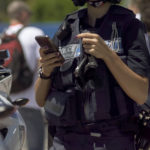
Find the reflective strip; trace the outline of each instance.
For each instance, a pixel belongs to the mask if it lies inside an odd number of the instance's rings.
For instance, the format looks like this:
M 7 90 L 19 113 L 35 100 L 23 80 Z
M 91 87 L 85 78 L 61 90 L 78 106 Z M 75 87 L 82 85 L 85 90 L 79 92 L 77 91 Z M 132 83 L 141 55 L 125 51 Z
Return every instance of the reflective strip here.
M 91 132 L 90 135 L 90 136 L 97 137 L 101 137 L 103 135 L 100 133 Z
M 65 60 L 69 59 L 73 59 L 80 56 L 81 54 L 81 49 L 80 44 L 68 44 L 68 45 L 63 47 L 59 47 L 59 50 L 65 59 Z
M 94 150 L 107 150 L 106 147 L 105 143 L 104 145 L 103 143 L 102 146 L 96 146 L 96 143 L 94 141 L 93 146 Z

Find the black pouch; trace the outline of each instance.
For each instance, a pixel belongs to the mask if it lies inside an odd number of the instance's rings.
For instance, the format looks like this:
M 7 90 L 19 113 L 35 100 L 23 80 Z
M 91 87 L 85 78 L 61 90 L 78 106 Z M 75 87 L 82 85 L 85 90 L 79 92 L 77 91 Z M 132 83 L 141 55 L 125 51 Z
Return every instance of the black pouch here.
M 73 73 L 75 69 L 76 65 L 76 63 L 77 63 L 75 59 L 73 60 L 74 59 L 70 60 L 65 61 L 65 62 L 60 68 L 61 77 L 63 86 L 63 88 L 67 88 L 67 90 L 69 86 L 70 87 L 74 86 L 75 81 L 74 80 L 74 74 Z
M 149 110 L 147 111 L 142 108 L 138 108 L 141 110 L 139 110 L 139 114 L 137 120 L 138 125 L 138 129 L 136 133 L 135 140 L 136 141 L 135 144 L 136 148 L 139 149 L 148 150 L 150 147 L 150 112 Z
M 60 91 L 63 91 L 71 87 L 71 88 L 74 87 L 74 83 L 75 83 L 74 79 L 74 75 L 73 73 L 76 66 L 76 62 L 77 64 L 76 60 L 66 60 L 64 64 L 58 69 L 60 70 L 56 70 L 55 74 L 53 74 L 53 79 L 52 86 L 55 90 L 56 89 Z
M 59 126 L 70 126 L 77 125 L 75 124 L 79 121 L 77 109 L 78 98 L 76 98 L 75 91 L 64 92 L 58 91 L 52 91 L 48 97 L 44 107 L 47 119 L 50 124 L 50 125 Z

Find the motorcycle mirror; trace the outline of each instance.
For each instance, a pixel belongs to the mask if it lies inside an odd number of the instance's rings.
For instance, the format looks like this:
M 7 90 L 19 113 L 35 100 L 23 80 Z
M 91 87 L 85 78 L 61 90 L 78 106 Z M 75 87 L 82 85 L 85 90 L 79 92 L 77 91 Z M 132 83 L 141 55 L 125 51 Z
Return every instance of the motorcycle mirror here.
M 20 99 L 16 99 L 16 100 L 12 102 L 12 104 L 20 107 L 26 105 L 29 101 L 29 99 L 25 98 L 18 98 Z

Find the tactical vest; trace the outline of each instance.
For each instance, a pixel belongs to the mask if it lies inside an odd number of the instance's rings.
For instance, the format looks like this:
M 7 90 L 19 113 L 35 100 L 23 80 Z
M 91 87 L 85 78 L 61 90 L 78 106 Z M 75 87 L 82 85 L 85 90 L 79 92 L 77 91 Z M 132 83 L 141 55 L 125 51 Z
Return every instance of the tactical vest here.
M 128 97 L 117 83 L 107 67 L 103 61 L 103 60 L 94 58 L 97 64 L 96 68 L 85 67 L 88 63 L 91 58 L 90 55 L 86 57 L 84 66 L 80 73 L 79 77 L 75 77 L 75 69 L 80 65 L 85 56 L 82 50 L 81 40 L 74 38 L 81 32 L 80 18 L 86 13 L 86 9 L 84 9 L 67 16 L 64 23 L 61 26 L 56 34 L 61 52 L 66 59 L 67 59 L 63 65 L 55 70 L 53 74 L 52 84 L 52 88 L 46 102 L 45 107 L 46 114 L 47 118 L 51 125 L 60 126 L 72 126 L 80 124 L 96 122 L 102 120 L 116 119 L 121 117 L 121 116 L 134 114 L 136 107 L 135 102 Z M 104 21 L 96 32 L 98 34 L 105 40 L 106 44 L 116 51 L 116 52 L 125 63 L 127 58 L 127 52 L 123 49 L 122 38 L 124 26 L 125 24 L 129 24 L 134 17 L 134 15 L 126 9 L 115 5 L 110 8 L 109 13 L 105 17 Z M 68 36 L 63 36 L 66 34 Z M 117 20 L 119 17 L 119 21 Z

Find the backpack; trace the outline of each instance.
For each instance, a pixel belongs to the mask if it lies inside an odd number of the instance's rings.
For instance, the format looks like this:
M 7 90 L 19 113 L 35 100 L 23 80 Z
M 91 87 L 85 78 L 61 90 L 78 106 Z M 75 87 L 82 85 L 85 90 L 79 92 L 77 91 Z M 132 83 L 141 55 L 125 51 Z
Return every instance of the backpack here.
M 25 59 L 23 50 L 21 45 L 18 39 L 18 36 L 20 32 L 21 32 L 23 28 L 21 28 L 16 34 L 10 35 L 5 34 L 7 33 L 2 33 L 0 37 L 1 42 L 0 45 L 0 50 L 2 50 L 7 49 L 9 52 L 9 58 L 4 61 L 6 62 L 2 65 L 5 67 L 11 69 L 12 74 L 13 78 L 12 82 L 11 93 L 17 93 L 22 91 L 26 89 L 31 86 L 33 79 L 33 73 L 27 64 L 26 60 Z

